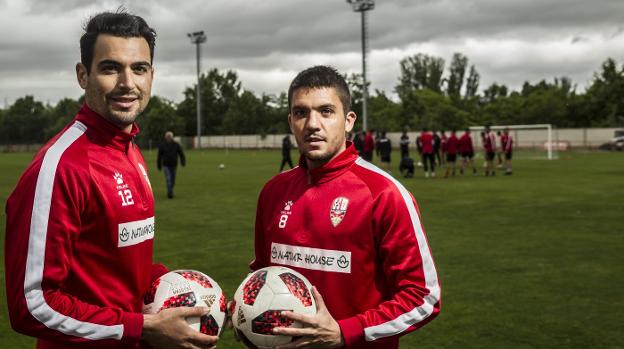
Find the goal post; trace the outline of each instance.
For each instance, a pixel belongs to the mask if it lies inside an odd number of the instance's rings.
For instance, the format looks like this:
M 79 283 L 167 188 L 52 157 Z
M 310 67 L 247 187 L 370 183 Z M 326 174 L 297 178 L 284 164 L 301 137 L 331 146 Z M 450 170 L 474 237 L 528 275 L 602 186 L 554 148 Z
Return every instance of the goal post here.
M 507 129 L 514 132 L 514 147 L 520 149 L 525 148 L 536 147 L 536 144 L 540 144 L 546 152 L 546 159 L 551 160 L 558 158 L 557 150 L 563 146 L 553 138 L 553 129 L 552 124 L 529 124 L 527 125 L 494 125 L 489 127 L 493 131 L 500 131 Z M 486 126 L 471 126 L 470 128 L 471 132 L 480 132 L 484 130 Z M 535 132 L 543 129 L 544 133 Z

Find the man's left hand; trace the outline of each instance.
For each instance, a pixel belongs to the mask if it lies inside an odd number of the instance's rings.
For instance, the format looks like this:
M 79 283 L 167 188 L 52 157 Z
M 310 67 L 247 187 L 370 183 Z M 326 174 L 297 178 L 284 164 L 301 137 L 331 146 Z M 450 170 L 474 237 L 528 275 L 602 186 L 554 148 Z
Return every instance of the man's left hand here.
M 282 316 L 301 323 L 304 328 L 299 328 L 277 327 L 273 329 L 274 334 L 298 337 L 295 341 L 276 347 L 280 349 L 310 348 L 339 348 L 344 346 L 344 342 L 339 325 L 329 312 L 322 297 L 316 287 L 312 287 L 312 293 L 316 303 L 317 311 L 316 315 L 310 316 L 287 311 L 282 312 Z

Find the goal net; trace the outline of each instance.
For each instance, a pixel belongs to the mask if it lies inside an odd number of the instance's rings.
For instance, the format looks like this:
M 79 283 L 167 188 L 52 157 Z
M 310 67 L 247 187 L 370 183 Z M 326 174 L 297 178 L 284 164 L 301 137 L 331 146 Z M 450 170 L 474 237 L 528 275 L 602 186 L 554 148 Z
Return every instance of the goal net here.
M 550 160 L 554 159 L 558 159 L 558 154 L 560 150 L 567 150 L 570 146 L 565 142 L 561 142 L 558 140 L 551 124 L 532 124 L 530 125 L 498 125 L 490 126 L 490 129 L 497 134 L 496 141 L 497 152 L 501 151 L 500 136 L 504 129 L 509 129 L 509 133 L 513 140 L 513 146 L 514 158 L 546 159 Z M 473 141 L 478 150 L 483 148 L 481 133 L 485 128 L 485 126 L 472 126 L 470 128 Z

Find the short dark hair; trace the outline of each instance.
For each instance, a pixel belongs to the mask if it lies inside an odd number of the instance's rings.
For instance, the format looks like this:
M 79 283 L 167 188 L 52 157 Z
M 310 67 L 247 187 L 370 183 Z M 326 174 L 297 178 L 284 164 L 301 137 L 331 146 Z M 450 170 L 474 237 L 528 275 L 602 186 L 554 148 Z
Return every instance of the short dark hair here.
M 137 37 L 143 37 L 148 43 L 150 50 L 150 58 L 153 62 L 156 33 L 154 29 L 150 28 L 144 19 L 138 16 L 128 13 L 125 9 L 121 8 L 114 12 L 102 12 L 90 18 L 84 28 L 85 32 L 80 39 L 81 60 L 82 64 L 86 66 L 87 73 L 90 73 L 94 48 L 98 35 L 103 34 L 126 38 Z
M 351 95 L 347 84 L 344 78 L 335 68 L 329 66 L 318 65 L 306 69 L 300 72 L 293 80 L 290 85 L 288 92 L 288 101 L 289 111 L 292 106 L 292 98 L 295 91 L 302 88 L 310 89 L 321 88 L 334 88 L 337 92 L 339 98 L 342 104 L 345 115 L 351 111 Z

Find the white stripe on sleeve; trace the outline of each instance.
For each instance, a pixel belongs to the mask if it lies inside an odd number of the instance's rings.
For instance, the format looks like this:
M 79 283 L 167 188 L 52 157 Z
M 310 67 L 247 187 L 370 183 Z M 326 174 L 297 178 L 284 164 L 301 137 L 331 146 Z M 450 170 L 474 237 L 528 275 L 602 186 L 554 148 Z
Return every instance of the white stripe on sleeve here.
M 49 328 L 65 334 L 92 340 L 109 339 L 122 339 L 124 329 L 123 325 L 115 325 L 109 326 L 80 321 L 57 312 L 46 303 L 41 286 L 43 275 L 47 233 L 53 188 L 57 166 L 64 151 L 86 131 L 86 126 L 77 121 L 67 129 L 47 151 L 44 157 L 37 180 L 32 213 L 24 285 L 24 290 L 27 306 L 33 317 Z
M 374 326 L 364 328 L 365 340 L 372 341 L 381 338 L 392 336 L 400 333 L 406 330 L 413 325 L 429 317 L 433 312 L 434 306 L 440 298 L 440 289 L 437 274 L 422 226 L 414 204 L 409 193 L 401 183 L 384 171 L 370 163 L 358 157 L 356 164 L 369 170 L 379 174 L 390 180 L 397 188 L 401 194 L 409 213 L 418 244 L 423 266 L 426 287 L 429 291 L 428 295 L 424 297 L 424 303 L 390 321 Z

